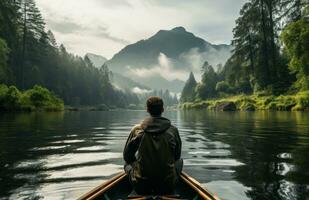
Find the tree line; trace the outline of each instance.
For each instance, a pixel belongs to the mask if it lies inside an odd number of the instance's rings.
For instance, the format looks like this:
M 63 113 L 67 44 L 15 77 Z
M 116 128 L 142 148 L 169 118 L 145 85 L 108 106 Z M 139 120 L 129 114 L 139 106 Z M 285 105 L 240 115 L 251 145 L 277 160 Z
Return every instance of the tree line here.
M 250 0 L 240 9 L 240 15 L 233 30 L 233 38 L 232 42 L 233 48 L 232 55 L 223 67 L 215 71 L 213 67 L 206 61 L 202 67 L 202 79 L 198 84 L 191 73 L 182 93 L 181 102 L 187 102 L 220 97 L 233 94 L 242 94 L 265 93 L 271 95 L 278 95 L 286 93 L 292 94 L 301 91 L 309 90 L 309 5 L 308 0 Z
M 91 105 L 102 104 L 113 105 L 119 107 L 124 107 L 131 103 L 138 104 L 138 99 L 135 94 L 118 90 L 114 88 L 110 81 L 108 66 L 103 66 L 99 69 L 95 68 L 91 62 L 87 57 L 83 58 L 72 54 L 67 51 L 64 45 L 58 45 L 53 33 L 45 30 L 45 23 L 39 10 L 36 5 L 34 0 L 0 0 L 0 84 L 14 85 L 23 90 L 30 89 L 36 85 L 40 85 L 47 88 L 64 100 L 65 104 L 76 105 Z

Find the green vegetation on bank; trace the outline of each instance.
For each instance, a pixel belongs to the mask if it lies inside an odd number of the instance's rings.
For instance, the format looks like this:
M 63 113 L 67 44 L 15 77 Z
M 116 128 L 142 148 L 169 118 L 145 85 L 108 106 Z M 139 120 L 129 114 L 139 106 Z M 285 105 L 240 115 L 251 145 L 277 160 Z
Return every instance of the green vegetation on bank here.
M 219 99 L 211 99 L 192 102 L 188 102 L 184 103 L 179 106 L 182 109 L 187 110 L 191 109 L 225 111 L 234 111 L 238 110 L 245 111 L 266 110 L 283 111 L 302 111 L 309 110 L 309 90 L 304 92 L 300 92 L 294 95 L 282 95 L 278 96 L 258 94 L 254 95 L 244 95 L 232 96 Z
M 62 111 L 64 108 L 64 104 L 62 100 L 57 97 L 47 89 L 40 86 L 35 86 L 31 89 L 27 90 L 23 92 L 19 90 L 14 86 L 8 86 L 1 84 L 0 87 L 0 111 Z

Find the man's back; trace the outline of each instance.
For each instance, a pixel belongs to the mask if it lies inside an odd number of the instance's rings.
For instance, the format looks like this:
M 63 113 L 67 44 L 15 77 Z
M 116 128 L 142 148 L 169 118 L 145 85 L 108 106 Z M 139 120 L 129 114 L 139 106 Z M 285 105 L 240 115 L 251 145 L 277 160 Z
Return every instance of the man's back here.
M 135 188 L 140 193 L 168 193 L 173 191 L 177 180 L 177 176 L 175 166 L 175 161 L 180 159 L 181 151 L 181 140 L 177 128 L 171 125 L 170 121 L 168 119 L 161 117 L 154 117 L 152 116 L 147 118 L 139 125 L 135 126 L 132 130 L 127 142 L 124 152 L 124 158 L 127 163 L 134 163 L 132 172 L 129 174 L 131 181 Z M 136 161 L 132 155 L 132 154 L 137 152 Z
M 147 100 L 147 112 L 151 115 L 141 123 L 133 128 L 127 140 L 124 150 L 124 160 L 126 161 L 125 170 L 129 177 L 130 181 L 137 193 L 144 194 L 168 194 L 173 192 L 178 177 L 182 168 L 182 160 L 180 159 L 181 153 L 181 140 L 177 128 L 171 125 L 171 121 L 160 116 L 164 112 L 163 101 L 160 97 L 149 97 Z

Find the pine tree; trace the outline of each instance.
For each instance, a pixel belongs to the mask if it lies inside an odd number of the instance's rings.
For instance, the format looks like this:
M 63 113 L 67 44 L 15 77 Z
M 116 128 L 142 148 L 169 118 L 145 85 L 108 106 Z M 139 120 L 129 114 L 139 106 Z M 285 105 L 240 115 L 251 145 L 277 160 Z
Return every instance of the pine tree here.
M 18 81 L 18 77 L 20 70 L 20 52 L 18 51 L 20 38 L 19 32 L 20 18 L 19 7 L 17 2 L 10 0 L 1 0 L 0 3 L 0 38 L 3 38 L 7 46 L 10 50 L 8 53 L 8 66 L 12 72 L 12 76 L 10 78 L 10 83 L 15 83 L 17 79 Z
M 227 63 L 232 67 L 228 67 L 228 73 L 227 73 L 230 79 L 235 77 L 235 79 L 232 86 L 236 89 L 242 85 L 247 85 L 244 87 L 259 88 L 259 90 L 269 89 L 274 93 L 282 92 L 287 89 L 291 83 L 286 79 L 293 79 L 288 71 L 284 55 L 280 54 L 280 43 L 278 39 L 278 32 L 280 29 L 280 13 L 285 11 L 279 9 L 281 8 L 284 0 L 252 0 L 243 6 L 240 12 L 240 16 L 236 21 L 236 26 L 233 31 L 234 35 L 233 43 L 234 49 L 231 59 Z
M 203 71 L 201 83 L 198 84 L 196 89 L 197 95 L 198 98 L 203 99 L 211 98 L 216 96 L 216 92 L 215 88 L 218 81 L 217 75 L 212 66 L 206 61 L 205 61 L 202 68 L 202 73 Z
M 50 30 L 48 30 L 47 34 L 49 45 L 55 48 L 58 48 L 58 46 L 54 35 L 52 31 Z
M 9 50 L 5 41 L 0 38 L 0 84 L 6 83 L 6 84 L 10 82 L 10 79 L 12 75 L 10 69 L 8 67 L 7 63 Z
M 193 73 L 191 72 L 188 79 L 185 84 L 185 85 L 182 91 L 180 100 L 182 103 L 187 102 L 193 102 L 195 100 L 196 92 L 195 94 L 195 89 L 197 85 L 197 83 Z
M 30 62 L 32 57 L 39 56 L 35 54 L 42 51 L 37 50 L 38 44 L 40 40 L 45 34 L 45 23 L 40 12 L 35 4 L 34 0 L 21 0 L 19 6 L 20 4 L 20 10 L 22 18 L 21 19 L 22 38 L 22 42 L 21 75 L 21 88 L 25 90 L 25 77 L 33 73 L 33 68 L 32 68 L 35 63 Z M 28 87 L 32 87 L 29 84 Z

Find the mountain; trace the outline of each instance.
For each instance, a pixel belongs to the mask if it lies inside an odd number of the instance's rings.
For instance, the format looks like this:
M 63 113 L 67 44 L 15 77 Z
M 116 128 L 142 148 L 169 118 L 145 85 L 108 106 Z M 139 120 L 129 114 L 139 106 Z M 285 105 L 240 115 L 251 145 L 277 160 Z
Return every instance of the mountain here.
M 93 53 L 88 53 L 84 56 L 88 57 L 96 68 L 100 68 L 107 60 L 106 58 L 100 55 L 92 54 Z
M 161 30 L 151 37 L 147 39 L 139 41 L 124 48 L 110 59 L 106 63 L 113 72 L 120 73 L 143 84 L 152 88 L 168 89 L 174 92 L 180 92 L 190 71 L 192 71 L 196 74 L 200 74 L 201 68 L 203 64 L 206 60 L 216 68 L 216 65 L 220 63 L 224 65 L 226 61 L 230 56 L 231 46 L 223 44 L 219 45 L 212 44 L 202 39 L 187 31 L 182 27 L 177 27 L 170 30 Z
M 128 90 L 138 92 L 148 91 L 151 90 L 150 88 L 139 83 L 130 79 L 130 78 L 124 76 L 118 73 L 111 72 L 110 76 L 112 84 L 117 88 L 123 90 Z M 105 57 L 98 55 L 90 53 L 87 53 L 85 56 L 89 58 L 90 60 L 96 68 L 100 68 L 107 60 Z

